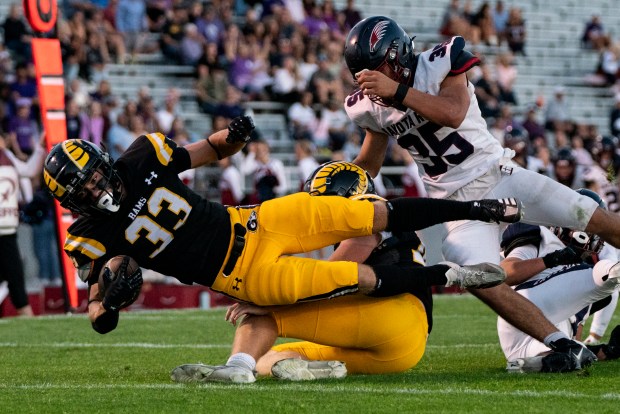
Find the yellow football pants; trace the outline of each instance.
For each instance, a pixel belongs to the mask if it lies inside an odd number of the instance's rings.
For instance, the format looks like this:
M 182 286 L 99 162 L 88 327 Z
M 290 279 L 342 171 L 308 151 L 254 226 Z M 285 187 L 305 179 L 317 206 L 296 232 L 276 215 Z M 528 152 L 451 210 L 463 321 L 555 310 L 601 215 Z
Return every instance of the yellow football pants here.
M 294 351 L 311 360 L 338 360 L 345 361 L 349 374 L 374 374 L 402 372 L 415 366 L 423 356 L 427 339 L 428 325 L 425 310 L 421 302 L 414 295 L 404 294 L 388 298 L 374 298 L 358 295 L 347 296 L 330 300 L 304 303 L 272 313 L 278 325 L 279 336 L 302 339 L 310 342 L 294 342 L 277 345 L 272 350 L 279 351 Z
M 223 266 L 211 289 L 241 300 L 261 305 L 280 305 L 338 296 L 358 290 L 358 264 L 353 262 L 331 262 L 286 255 L 312 251 L 349 238 L 370 235 L 372 231 L 374 208 L 371 202 L 352 200 L 337 196 L 311 196 L 306 193 L 298 193 L 268 201 L 259 206 L 247 207 L 230 207 L 228 211 L 231 217 L 231 230 L 236 222 L 246 226 L 245 247 L 231 274 L 226 278 L 222 272 Z

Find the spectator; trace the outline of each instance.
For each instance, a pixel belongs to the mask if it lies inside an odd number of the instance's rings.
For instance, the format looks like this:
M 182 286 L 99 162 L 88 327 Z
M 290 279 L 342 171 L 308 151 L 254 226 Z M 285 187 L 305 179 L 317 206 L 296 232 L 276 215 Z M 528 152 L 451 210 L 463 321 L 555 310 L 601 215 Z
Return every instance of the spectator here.
M 294 149 L 297 162 L 297 166 L 299 182 L 299 186 L 298 187 L 299 191 L 303 191 L 304 184 L 307 178 L 318 168 L 319 164 L 313 155 L 315 147 L 311 141 L 307 140 L 298 140 L 295 144 Z
M 196 90 L 196 100 L 202 112 L 212 115 L 216 114 L 219 104 L 225 100 L 226 95 L 229 84 L 226 73 L 221 67 L 217 66 L 212 67 L 200 63 L 197 67 L 197 78 L 195 90 Z
M 0 186 L 4 187 L 0 190 L 3 195 L 0 199 L 0 209 L 5 213 L 0 216 L 0 279 L 7 281 L 10 298 L 19 316 L 33 316 L 33 312 L 29 303 L 25 285 L 23 265 L 17 242 L 17 229 L 19 222 L 18 200 L 20 176 L 24 178 L 32 178 L 40 173 L 45 154 L 43 137 L 35 148 L 31 157 L 25 162 L 18 159 L 8 150 L 4 137 L 0 134 Z
M 89 105 L 87 112 L 83 113 L 81 119 L 80 139 L 92 142 L 99 147 L 104 137 L 106 123 L 102 111 L 102 104 L 98 101 L 92 101 Z
M 553 160 L 554 172 L 554 179 L 562 184 L 574 189 L 583 188 L 585 184 L 583 180 L 584 168 L 577 164 L 574 156 L 570 147 L 564 147 L 559 150 Z
M 225 99 L 217 106 L 216 110 L 216 114 L 224 117 L 229 120 L 233 119 L 244 114 L 245 110 L 241 105 L 242 95 L 234 86 L 228 85 L 226 90 Z
M 518 71 L 514 61 L 514 55 L 509 52 L 505 52 L 498 54 L 495 67 L 496 69 L 496 77 L 500 92 L 500 101 L 516 105 L 517 105 L 517 99 L 514 90 L 514 84 L 517 78 Z
M 115 20 L 116 28 L 123 38 L 125 50 L 131 55 L 131 60 L 135 60 L 135 55 L 140 52 L 144 39 L 144 32 L 146 28 L 146 8 L 144 0 L 118 0 L 118 5 L 116 9 Z M 119 63 L 123 63 L 125 59 L 124 54 L 119 57 Z
M 598 137 L 592 150 L 593 158 L 596 162 L 606 173 L 610 178 L 615 179 L 620 172 L 620 155 L 618 152 L 618 138 L 614 136 L 605 136 L 603 137 Z
M 33 250 L 35 254 L 38 265 L 38 276 L 43 286 L 61 286 L 59 257 L 57 246 L 54 217 L 53 198 L 47 188 L 38 186 L 37 190 L 34 192 L 33 199 L 22 208 L 22 217 L 25 223 L 31 226 L 33 235 L 32 233 Z M 42 176 L 38 182 L 42 183 Z
M 143 135 L 149 134 L 150 132 L 146 130 L 144 125 L 144 121 L 142 117 L 138 115 L 134 115 L 129 118 L 129 130 L 132 135 L 134 140 Z
M 108 144 L 107 149 L 112 159 L 114 160 L 118 159 L 123 152 L 128 148 L 135 138 L 134 136 L 128 128 L 129 122 L 128 116 L 124 113 L 120 113 L 117 117 L 115 121 L 111 126 L 107 134 L 107 142 Z
M 325 30 L 330 30 L 327 24 L 323 18 L 323 12 L 320 3 L 312 3 L 304 21 L 302 25 L 306 36 L 310 38 L 318 38 L 320 33 Z
M 506 38 L 506 27 L 508 19 L 509 14 L 508 10 L 504 6 L 504 2 L 501 0 L 496 0 L 495 7 L 492 12 L 493 21 L 495 26 L 495 30 L 498 40 L 498 45 L 501 45 Z
M 509 12 L 509 16 L 507 21 L 505 34 L 508 45 L 511 51 L 515 54 L 520 54 L 526 57 L 525 47 L 527 34 L 526 29 L 525 21 L 522 17 L 521 9 L 517 7 L 512 7 Z
M 285 103 L 292 103 L 297 102 L 300 98 L 300 91 L 304 89 L 303 80 L 297 69 L 297 64 L 295 60 L 292 56 L 286 56 L 283 61 L 283 67 L 275 70 L 274 75 L 272 91 L 274 100 Z
M 350 120 L 343 108 L 341 102 L 334 99 L 330 99 L 325 107 L 321 108 L 320 118 L 315 136 L 317 143 L 323 141 L 321 137 L 327 135 L 328 146 L 331 151 L 341 151 L 347 139 L 348 131 L 352 125 Z
M 204 46 L 207 43 L 199 32 L 197 26 L 193 23 L 186 23 L 184 27 L 184 35 L 181 41 L 180 48 L 180 63 L 184 65 L 195 66 L 203 54 Z
M 582 47 L 597 50 L 601 50 L 611 41 L 610 37 L 606 34 L 599 15 L 597 14 L 593 14 L 590 20 L 585 25 L 581 40 Z
M 15 60 L 18 64 L 32 61 L 31 41 L 32 36 L 28 26 L 25 22 L 22 13 L 21 3 L 13 3 L 9 9 L 9 13 L 2 24 L 4 43 L 13 56 Z
M 171 61 L 178 64 L 181 60 L 181 42 L 184 35 L 184 31 L 183 29 L 188 20 L 187 11 L 182 5 L 176 5 L 173 10 L 170 17 L 166 18 L 166 22 L 163 26 L 160 39 L 160 46 L 162 54 Z
M 222 40 L 222 36 L 225 32 L 226 29 L 223 23 L 218 16 L 214 5 L 208 2 L 203 9 L 202 15 L 195 23 L 199 32 L 208 43 L 220 44 Z
M 75 139 L 80 138 L 80 133 L 82 126 L 82 119 L 80 111 L 80 107 L 75 99 L 71 99 L 67 102 L 66 109 L 66 121 L 67 139 Z
M 462 36 L 467 40 L 473 44 L 477 44 L 479 41 L 479 31 L 471 24 L 469 19 L 461 9 L 459 0 L 450 0 L 443 15 L 439 33 L 447 37 L 458 35 Z
M 539 137 L 545 138 L 545 129 L 543 125 L 537 120 L 538 105 L 532 104 L 527 107 L 524 120 L 521 124 L 528 134 L 531 140 L 535 139 Z
M 222 171 L 221 175 L 218 181 L 218 189 L 220 190 L 221 200 L 221 204 L 225 205 L 234 206 L 241 205 L 245 195 L 244 194 L 242 184 L 242 177 L 240 172 L 232 162 L 232 157 L 227 157 L 218 161 L 218 164 Z
M 570 120 L 569 108 L 565 100 L 565 88 L 558 84 L 553 91 L 553 98 L 548 103 L 545 110 L 545 128 L 550 131 L 566 130 L 568 121 Z
M 620 137 L 620 93 L 616 93 L 614 97 L 614 106 L 610 113 L 610 122 L 609 124 L 611 135 L 618 137 Z
M 10 109 L 15 111 L 17 101 L 21 98 L 27 98 L 31 105 L 35 105 L 36 107 L 30 115 L 34 115 L 38 113 L 38 101 L 37 86 L 35 78 L 32 74 L 34 67 L 32 64 L 23 63 L 16 65 L 15 71 L 15 79 L 10 84 L 10 90 L 11 96 Z
M 85 108 L 90 101 L 90 96 L 87 90 L 83 81 L 79 78 L 75 78 L 67 83 L 67 88 L 66 99 L 70 100 L 75 101 L 79 108 Z
M 301 96 L 301 99 L 290 106 L 287 112 L 291 136 L 295 140 L 306 140 L 314 142 L 314 132 L 316 129 L 318 122 L 316 114 L 312 106 L 312 93 L 309 91 L 304 91 Z
M 31 109 L 31 101 L 27 98 L 19 98 L 17 101 L 17 110 L 15 114 L 9 117 L 8 128 L 8 141 L 7 146 L 15 155 L 19 160 L 26 161 L 33 152 L 36 145 L 35 141 L 38 134 L 38 128 L 35 121 L 31 119 L 30 115 Z
M 480 41 L 484 42 L 485 44 L 495 46 L 498 44 L 497 35 L 495 29 L 495 25 L 491 8 L 488 2 L 484 1 L 481 5 L 474 17 L 472 24 L 478 28 L 480 35 Z
M 500 113 L 501 91 L 497 82 L 493 79 L 490 67 L 486 63 L 482 62 L 480 66 L 481 72 L 481 77 L 474 83 L 475 89 L 475 94 L 477 98 L 479 107 L 482 115 L 485 119 L 498 117 Z
M 613 86 L 617 82 L 620 71 L 620 43 L 608 41 L 604 46 L 600 55 L 599 63 L 597 69 L 597 75 L 602 78 L 601 86 Z
M 278 159 L 271 157 L 269 144 L 263 140 L 259 140 L 255 142 L 255 151 L 256 169 L 253 174 L 255 191 L 254 198 L 255 202 L 260 203 L 286 194 L 287 185 L 283 162 Z
M 320 54 L 318 57 L 318 68 L 311 76 L 308 89 L 312 91 L 314 95 L 313 100 L 319 104 L 326 105 L 330 99 L 336 99 L 343 94 L 342 89 L 342 84 L 339 79 L 330 70 L 330 65 L 326 55 Z
M 167 92 L 164 102 L 164 106 L 158 110 L 156 114 L 157 122 L 161 130 L 166 132 L 171 130 L 173 120 L 179 115 L 178 107 L 179 97 L 179 92 L 174 88 L 170 88 Z
M 106 45 L 97 34 L 89 34 L 87 38 L 87 43 L 84 49 L 82 57 L 80 61 L 80 71 L 81 77 L 89 80 L 93 84 L 98 84 L 106 78 L 105 67 L 110 60 Z
M 345 17 L 345 25 L 349 30 L 357 23 L 362 20 L 362 16 L 360 11 L 355 7 L 354 0 L 347 0 L 346 6 L 342 11 Z

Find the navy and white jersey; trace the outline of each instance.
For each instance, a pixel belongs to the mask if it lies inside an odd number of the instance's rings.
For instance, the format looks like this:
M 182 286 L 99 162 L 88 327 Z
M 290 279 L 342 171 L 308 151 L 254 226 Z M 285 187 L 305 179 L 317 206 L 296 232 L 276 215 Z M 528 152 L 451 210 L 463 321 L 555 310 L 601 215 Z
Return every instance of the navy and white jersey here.
M 119 211 L 103 217 L 80 217 L 69 227 L 64 249 L 77 268 L 90 264 L 92 269 L 88 280 L 89 284 L 96 283 L 100 269 L 107 260 L 117 255 L 129 255 L 143 267 L 174 277 L 184 283 L 190 284 L 194 282 L 209 286 L 215 278 L 222 265 L 228 250 L 231 234 L 230 217 L 224 206 L 206 200 L 184 185 L 178 174 L 192 167 L 189 154 L 185 148 L 179 147 L 170 139 L 159 133 L 140 136 L 114 164 L 124 186 L 124 196 Z
M 399 145 L 409 150 L 412 156 L 420 168 L 421 175 L 430 197 L 445 198 L 460 188 L 487 172 L 492 165 L 497 165 L 503 154 L 503 147 L 487 129 L 487 125 L 481 114 L 472 83 L 468 82 L 470 102 L 465 118 L 458 128 L 443 127 L 430 121 L 408 108 L 385 107 L 373 102 L 358 89 L 345 99 L 345 108 L 350 118 L 361 128 L 384 133 L 397 139 Z M 469 52 L 464 50 L 465 42 L 462 37 L 456 36 L 418 55 L 412 86 L 419 91 L 435 96 L 439 95 L 441 85 L 446 77 L 458 75 L 466 72 L 472 67 L 479 63 L 479 59 Z

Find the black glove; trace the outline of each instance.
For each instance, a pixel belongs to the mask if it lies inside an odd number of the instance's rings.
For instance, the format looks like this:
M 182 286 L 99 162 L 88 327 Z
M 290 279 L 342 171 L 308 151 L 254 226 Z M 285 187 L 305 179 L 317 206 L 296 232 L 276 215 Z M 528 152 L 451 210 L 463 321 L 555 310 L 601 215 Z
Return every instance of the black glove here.
M 126 257 L 119 268 L 117 277 L 106 290 L 102 303 L 103 306 L 106 310 L 115 312 L 132 304 L 138 298 L 143 281 L 141 269 L 138 267 L 133 273 L 128 274 L 127 269 L 130 259 Z
M 247 116 L 241 116 L 233 119 L 230 123 L 228 127 L 229 133 L 225 141 L 230 144 L 237 143 L 247 143 L 250 139 L 250 135 L 255 128 L 254 122 L 251 117 Z
M 578 263 L 582 261 L 581 255 L 571 246 L 568 246 L 563 249 L 557 250 L 553 252 L 546 255 L 542 258 L 544 263 L 547 268 L 550 268 L 562 265 L 566 265 Z

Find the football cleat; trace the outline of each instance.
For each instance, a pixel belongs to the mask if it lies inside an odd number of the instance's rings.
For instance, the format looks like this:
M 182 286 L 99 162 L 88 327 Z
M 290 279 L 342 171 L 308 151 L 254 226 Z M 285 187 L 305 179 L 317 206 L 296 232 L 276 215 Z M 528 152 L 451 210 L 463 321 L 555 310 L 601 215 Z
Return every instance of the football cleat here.
M 304 381 L 331 378 L 342 378 L 346 377 L 347 371 L 345 364 L 340 361 L 310 361 L 297 358 L 288 358 L 276 362 L 272 367 L 271 372 L 273 377 L 280 379 L 295 381 Z
M 566 353 L 558 352 L 553 352 L 543 357 L 542 356 L 541 364 L 542 362 L 541 372 L 550 373 L 558 373 L 569 372 L 581 369 L 578 363 L 578 358 L 574 358 L 574 355 Z
M 512 361 L 508 361 L 507 364 L 506 370 L 511 373 L 521 373 L 540 372 L 542 368 L 542 356 L 537 356 L 533 357 L 519 358 Z
M 199 382 L 203 383 L 210 382 L 251 383 L 255 382 L 256 378 L 253 371 L 243 367 L 222 365 L 218 366 L 199 364 L 184 364 L 173 369 L 171 373 L 171 379 L 176 382 L 187 383 Z
M 504 282 L 506 278 L 506 273 L 500 266 L 490 263 L 483 263 L 471 265 L 460 266 L 451 262 L 442 262 L 439 264 L 444 264 L 451 267 L 445 274 L 448 280 L 445 287 L 457 286 L 463 289 L 469 288 L 478 289 L 490 288 L 498 285 Z
M 620 358 L 620 325 L 618 325 L 612 330 L 608 344 L 603 346 L 603 351 L 605 354 L 607 360 L 611 360 Z
M 501 199 L 488 199 L 473 201 L 471 211 L 472 219 L 488 222 L 493 222 L 498 223 L 502 222 L 509 223 L 513 223 L 517 222 L 522 218 L 523 210 L 522 203 L 515 198 L 505 198 Z
M 550 343 L 549 346 L 555 353 L 567 354 L 571 357 L 573 370 L 579 370 L 590 365 L 597 360 L 596 355 L 582 344 L 573 340 L 566 338 L 562 338 Z M 548 371 L 551 372 L 565 372 L 563 371 Z

